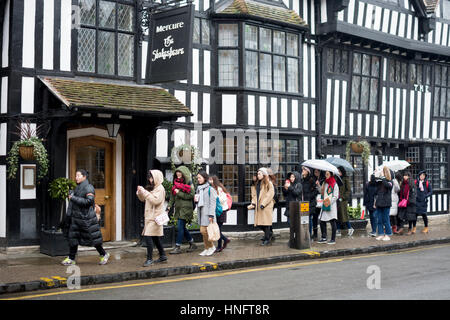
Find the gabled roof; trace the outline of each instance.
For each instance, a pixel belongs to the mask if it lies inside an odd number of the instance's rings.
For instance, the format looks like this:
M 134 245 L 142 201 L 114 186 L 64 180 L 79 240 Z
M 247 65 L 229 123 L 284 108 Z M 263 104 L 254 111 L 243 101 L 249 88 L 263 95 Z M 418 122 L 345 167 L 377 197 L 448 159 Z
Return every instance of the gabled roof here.
M 252 16 L 272 20 L 274 23 L 279 22 L 306 27 L 307 25 L 305 21 L 294 11 L 289 9 L 282 3 L 274 3 L 270 4 L 266 2 L 262 2 L 250 0 L 229 0 L 216 4 L 216 13 L 233 15 L 234 14 L 238 14 Z
M 48 77 L 39 78 L 53 94 L 65 105 L 69 108 L 77 107 L 92 108 L 98 108 L 110 111 L 114 110 L 119 111 L 145 112 L 157 116 L 165 117 L 180 116 L 191 116 L 192 114 L 190 110 L 167 91 L 161 88 L 141 85 L 128 85 L 113 83 L 99 82 L 86 79 L 58 78 Z

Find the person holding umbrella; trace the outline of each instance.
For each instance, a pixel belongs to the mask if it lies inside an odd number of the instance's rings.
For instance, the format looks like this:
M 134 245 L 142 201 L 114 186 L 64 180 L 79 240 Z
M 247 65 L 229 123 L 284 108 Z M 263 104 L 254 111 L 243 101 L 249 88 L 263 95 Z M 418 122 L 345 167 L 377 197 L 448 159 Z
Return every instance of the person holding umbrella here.
M 336 182 L 335 178 L 332 172 L 326 170 L 325 175 L 326 179 L 321 189 L 321 193 L 323 201 L 322 208 L 319 217 L 322 236 L 320 241 L 317 243 L 327 243 L 327 229 L 326 222 L 330 222 L 332 230 L 332 235 L 330 240 L 327 244 L 334 245 L 335 243 L 336 231 L 337 227 L 336 225 L 337 217 L 337 201 L 339 197 L 339 189 Z

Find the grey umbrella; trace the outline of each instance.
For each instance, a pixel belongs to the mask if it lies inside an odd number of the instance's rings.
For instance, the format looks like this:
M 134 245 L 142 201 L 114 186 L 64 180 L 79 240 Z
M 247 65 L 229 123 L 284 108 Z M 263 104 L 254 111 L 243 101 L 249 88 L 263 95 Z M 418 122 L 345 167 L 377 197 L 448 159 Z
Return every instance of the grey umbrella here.
M 354 172 L 354 168 L 352 166 L 347 160 L 340 158 L 335 157 L 325 158 L 326 161 L 332 164 L 336 167 L 342 167 L 348 172 Z

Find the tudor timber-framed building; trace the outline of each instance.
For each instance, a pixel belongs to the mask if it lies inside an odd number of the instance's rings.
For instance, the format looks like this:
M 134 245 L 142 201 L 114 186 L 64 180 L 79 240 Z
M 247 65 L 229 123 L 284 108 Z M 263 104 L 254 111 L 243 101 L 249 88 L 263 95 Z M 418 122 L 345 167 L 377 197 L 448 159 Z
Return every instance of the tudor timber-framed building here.
M 153 121 L 148 132 L 134 142 L 133 136 L 139 134 L 141 114 L 125 109 L 106 110 L 86 107 L 87 101 L 71 101 L 66 81 L 73 81 L 72 86 L 86 88 L 83 84 L 92 82 L 127 87 L 141 87 L 145 76 L 148 36 L 140 43 L 137 24 L 140 1 L 128 0 L 6 0 L 0 4 L 1 49 L 0 180 L 0 245 L 7 246 L 38 244 L 40 225 L 49 228 L 55 224 L 44 187 L 38 186 L 35 195 L 21 189 L 20 181 L 6 180 L 6 156 L 15 138 L 12 134 L 17 116 L 33 119 L 44 110 L 59 107 L 62 101 L 79 110 L 69 122 L 73 127 L 58 120 L 61 135 L 50 135 L 48 147 L 52 163 L 50 179 L 70 175 L 70 146 L 77 147 L 77 138 L 112 139 L 124 149 L 115 151 L 117 161 L 124 159 L 121 173 L 115 166 L 115 179 L 123 183 L 115 187 L 111 240 L 133 239 L 139 236 L 141 220 L 135 218 L 133 192 L 147 166 L 156 166 L 169 171 L 171 148 L 184 143 L 191 143 L 201 148 L 203 157 L 208 160 L 211 135 L 208 129 L 220 129 L 225 135 L 226 129 L 278 130 L 281 150 L 279 180 L 281 184 L 287 171 L 298 168 L 300 162 L 306 159 L 335 155 L 344 156 L 346 142 L 360 137 L 371 142 L 372 152 L 368 167 L 363 167 L 360 155 L 352 155 L 353 164 L 359 169 L 352 179 L 354 205 L 362 201 L 362 188 L 372 169 L 386 159 L 406 159 L 413 164 L 411 170 L 427 169 L 435 191 L 429 205 L 430 213 L 448 213 L 449 183 L 448 143 L 450 135 L 450 1 L 400 0 L 248 0 L 194 1 L 196 7 L 190 75 L 187 80 L 160 85 L 190 109 L 178 114 L 146 114 Z M 253 215 L 247 212 L 251 176 L 261 165 L 259 144 L 246 143 L 248 157 L 257 157 L 256 163 L 207 165 L 209 172 L 218 174 L 234 196 L 234 205 L 228 216 L 226 230 L 252 230 Z M 122 126 L 118 138 L 108 138 L 106 127 L 112 118 Z M 82 8 L 79 28 L 72 28 L 72 9 Z M 274 215 L 275 227 L 287 226 L 280 207 Z M 202 131 L 199 135 L 193 125 L 202 121 Z M 233 148 L 223 152 L 237 158 Z M 182 107 L 173 101 L 175 109 Z

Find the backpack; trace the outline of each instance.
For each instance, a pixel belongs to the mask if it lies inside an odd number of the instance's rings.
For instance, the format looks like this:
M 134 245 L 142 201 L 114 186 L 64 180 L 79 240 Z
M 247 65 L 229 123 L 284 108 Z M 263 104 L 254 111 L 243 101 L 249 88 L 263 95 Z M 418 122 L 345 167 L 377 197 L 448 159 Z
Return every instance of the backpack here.
M 223 212 L 223 208 L 221 203 L 220 200 L 219 196 L 217 196 L 216 199 L 216 210 L 215 212 L 217 217 L 220 217 Z M 211 187 L 209 187 L 208 192 L 208 193 L 210 197 L 210 193 Z
M 227 197 L 228 210 L 230 210 L 232 206 L 232 199 L 231 195 L 227 193 L 226 195 Z

